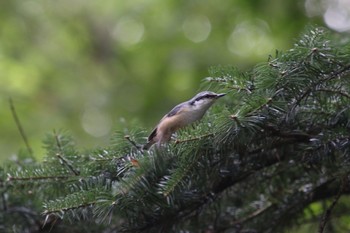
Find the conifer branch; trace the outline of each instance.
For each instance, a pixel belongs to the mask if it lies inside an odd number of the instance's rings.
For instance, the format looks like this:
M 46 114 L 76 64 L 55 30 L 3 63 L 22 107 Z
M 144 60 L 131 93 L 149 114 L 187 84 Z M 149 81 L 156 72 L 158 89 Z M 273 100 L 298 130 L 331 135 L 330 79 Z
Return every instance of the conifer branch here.
M 349 71 L 350 73 L 350 65 L 347 65 L 340 69 L 327 75 L 326 77 L 327 78 L 321 79 L 317 82 L 313 83 L 313 85 L 306 88 L 298 98 L 297 97 L 293 107 L 294 108 L 299 105 L 301 101 L 307 97 L 313 90 L 317 90 L 317 86 L 318 86 L 323 83 L 331 80 L 337 78 L 342 75 L 346 75 Z
M 71 144 L 71 138 L 65 136 L 59 137 L 56 133 L 45 141 L 48 154 L 44 164 L 15 164 L 7 181 L 22 181 L 7 183 L 10 189 L 4 188 L 9 196 L 7 206 L 12 206 L 12 189 L 35 185 L 41 187 L 40 198 L 51 201 L 44 202 L 44 214 L 75 221 L 72 230 L 79 228 L 78 223 L 85 224 L 82 219 L 98 223 L 99 231 L 122 230 L 152 232 L 160 229 L 167 232 L 186 229 L 200 231 L 209 229 L 206 224 L 214 219 L 213 231 L 246 231 L 251 228 L 259 232 L 281 232 L 294 219 L 301 216 L 308 205 L 321 200 L 334 199 L 317 224 L 319 233 L 323 232 L 331 214 L 342 194 L 350 192 L 344 174 L 349 174 L 350 122 L 349 55 L 348 51 L 350 44 L 343 45 L 337 41 L 329 42 L 322 30 L 312 30 L 300 39 L 295 47 L 285 53 L 277 53 L 276 58 L 260 65 L 245 73 L 240 73 L 233 67 L 220 67 L 210 70 L 213 77 L 207 79 L 209 85 L 218 85 L 228 96 L 225 106 L 217 105 L 220 116 L 209 120 L 215 127 L 215 139 L 210 127 L 196 127 L 193 136 L 176 140 L 174 146 L 156 148 L 147 152 L 132 149 L 138 147 L 137 143 L 122 132 L 115 135 L 112 146 L 87 152 L 82 157 Z M 43 201 L 29 202 L 26 191 L 21 201 L 24 206 Z M 65 189 L 58 190 L 56 185 L 58 179 Z M 84 176 L 77 181 L 80 169 Z M 343 177 L 343 185 L 338 185 Z
M 324 82 L 332 80 L 337 78 L 341 78 L 339 76 L 343 75 L 347 75 L 350 71 L 350 64 L 348 64 L 343 66 L 342 67 L 342 68 L 337 70 L 334 72 L 332 72 L 329 74 L 323 79 L 321 79 L 321 82 Z
M 56 155 L 63 164 L 76 176 L 77 176 L 81 173 L 77 170 L 76 170 L 70 162 L 68 162 L 68 160 L 64 158 L 64 154 L 61 143 L 56 132 L 54 132 L 56 142 L 58 150 L 60 152 L 56 153 Z
M 233 85 L 231 86 L 226 87 L 229 89 L 236 90 L 239 92 L 242 91 L 248 92 L 246 93 L 250 94 L 252 93 L 252 91 L 245 87 L 244 88 L 237 85 Z
M 182 140 L 177 139 L 176 141 L 175 139 L 175 144 L 178 144 L 190 142 L 200 140 L 204 138 L 210 137 L 214 135 L 213 133 L 210 133 L 196 137 L 191 138 Z
M 238 126 L 240 126 L 241 128 L 242 125 L 238 118 L 239 117 L 235 114 L 231 115 L 230 114 L 230 118 L 236 122 Z
M 45 210 L 43 213 L 43 215 L 49 215 L 57 213 L 67 212 L 72 210 L 81 209 L 85 208 L 90 207 L 96 204 L 96 202 L 94 201 L 92 202 L 86 203 L 75 206 L 65 207 L 59 209 Z
M 350 99 L 350 94 L 344 91 L 338 90 L 329 89 L 325 88 L 317 88 L 316 91 L 325 92 L 336 94 L 342 96 L 343 96 Z
M 7 180 L 10 181 L 23 181 L 40 180 L 58 180 L 67 179 L 70 177 L 68 176 L 43 176 L 27 177 L 16 177 L 9 175 L 8 176 Z

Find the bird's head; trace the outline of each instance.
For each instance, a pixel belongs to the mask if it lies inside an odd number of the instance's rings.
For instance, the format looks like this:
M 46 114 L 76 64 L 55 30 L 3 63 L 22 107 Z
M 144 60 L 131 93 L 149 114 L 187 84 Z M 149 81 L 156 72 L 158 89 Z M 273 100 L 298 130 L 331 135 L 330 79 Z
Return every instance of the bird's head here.
M 225 93 L 218 94 L 210 91 L 204 91 L 199 93 L 190 100 L 189 101 L 190 105 L 194 106 L 197 108 L 207 108 L 211 106 L 217 99 L 226 95 Z

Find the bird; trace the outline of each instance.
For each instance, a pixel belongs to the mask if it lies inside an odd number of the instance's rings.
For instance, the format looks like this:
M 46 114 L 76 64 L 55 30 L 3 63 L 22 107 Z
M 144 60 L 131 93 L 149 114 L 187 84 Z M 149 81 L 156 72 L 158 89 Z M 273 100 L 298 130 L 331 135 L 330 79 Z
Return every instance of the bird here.
M 155 144 L 159 146 L 165 143 L 169 142 L 172 136 L 177 130 L 193 123 L 200 120 L 204 115 L 209 108 L 214 104 L 216 100 L 226 95 L 226 93 L 219 94 L 209 91 L 204 91 L 197 94 L 189 100 L 184 102 L 177 105 L 168 113 L 161 119 L 157 125 L 153 130 L 148 137 L 148 141 L 142 148 L 143 150 L 147 150 Z

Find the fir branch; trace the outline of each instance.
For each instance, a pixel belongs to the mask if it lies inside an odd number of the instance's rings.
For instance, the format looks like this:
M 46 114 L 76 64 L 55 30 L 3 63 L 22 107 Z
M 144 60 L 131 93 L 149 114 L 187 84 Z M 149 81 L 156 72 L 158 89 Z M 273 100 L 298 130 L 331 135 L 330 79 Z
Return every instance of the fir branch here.
M 82 209 L 85 208 L 90 207 L 96 204 L 96 202 L 94 201 L 90 202 L 89 202 L 82 204 L 74 206 L 65 207 L 54 209 L 46 210 L 41 214 L 45 215 L 49 215 L 47 216 L 58 213 L 66 212 L 78 209 Z M 46 204 L 44 207 L 47 208 Z
M 129 159 L 132 159 L 118 170 L 120 170 L 120 172 L 125 172 L 125 170 L 129 170 L 130 174 L 127 176 L 123 177 L 120 181 L 118 185 L 118 194 L 125 195 L 129 195 L 130 191 L 137 187 L 150 169 L 149 166 L 155 158 L 150 156 L 150 157 L 143 158 L 139 158 L 135 157 Z
M 13 118 L 14 118 L 16 124 L 22 138 L 26 146 L 28 152 L 31 156 L 33 155 L 33 151 L 30 145 L 26 135 L 20 121 L 16 112 L 16 111 L 12 98 L 9 98 L 9 103 Z
M 95 206 L 98 201 L 100 197 L 105 196 L 105 197 L 110 195 L 110 185 L 105 183 L 105 179 L 91 178 L 85 181 L 83 180 L 79 183 L 75 184 L 75 191 L 69 194 L 64 197 L 54 200 L 49 201 L 44 203 L 44 210 L 43 214 L 48 215 L 55 214 L 59 216 L 65 213 L 70 213 L 74 214 L 74 210 L 83 210 L 89 207 Z M 84 212 L 81 213 L 84 214 Z
M 57 152 L 56 155 L 62 163 L 63 164 L 76 176 L 80 175 L 80 172 L 76 169 L 73 166 L 68 160 L 64 158 L 64 154 L 60 140 L 56 132 L 54 131 L 55 138 L 58 150 L 58 154 Z
M 163 178 L 162 182 L 158 185 L 161 187 L 161 191 L 162 195 L 167 196 L 172 192 L 173 192 L 176 187 L 181 184 L 182 181 L 188 176 L 191 171 L 193 171 L 194 166 L 198 163 L 198 158 L 199 154 L 198 151 L 192 151 L 188 154 L 183 156 L 183 158 L 187 161 L 184 163 L 180 163 L 178 167 L 173 171 L 169 177 L 163 177 Z M 198 148 L 195 145 L 194 148 Z
M 228 79 L 226 78 L 219 78 L 207 77 L 206 80 L 208 82 L 215 82 L 223 84 L 226 84 L 225 87 L 229 89 L 239 91 L 237 92 L 244 91 L 249 94 L 253 93 L 252 92 L 248 87 L 243 87 L 236 84 L 228 85 L 228 83 L 227 85 Z
M 16 177 L 9 175 L 8 176 L 7 181 L 24 181 L 41 180 L 58 180 L 67 179 L 70 177 L 68 176 L 44 176 L 28 177 Z
M 242 127 L 242 125 L 238 118 L 239 117 L 235 114 L 231 115 L 230 114 L 230 118 L 236 122 L 236 124 L 240 127 Z
M 337 90 L 330 89 L 324 88 L 317 88 L 316 91 L 322 92 L 326 92 L 335 94 L 346 97 L 346 98 L 350 99 L 350 94 L 345 91 Z
M 30 181 L 49 180 L 53 180 L 57 179 L 58 180 L 67 179 L 69 178 L 69 174 L 67 174 L 67 170 L 63 169 L 59 166 L 60 170 L 54 167 L 45 166 L 36 164 L 34 165 L 28 166 L 21 168 L 13 169 L 9 169 L 8 173 L 7 174 L 7 181 Z
M 341 68 L 336 70 L 337 71 L 332 71 L 330 74 L 326 75 L 326 77 L 320 80 L 320 82 L 324 82 L 332 80 L 337 78 L 341 78 L 339 77 L 342 76 L 347 75 L 350 71 L 350 64 L 346 64 L 346 65 L 341 66 Z
M 346 75 L 349 71 L 350 73 L 350 65 L 347 65 L 340 69 L 327 75 L 325 78 L 321 79 L 305 89 L 304 90 L 299 97 L 297 97 L 292 109 L 295 109 L 296 107 L 296 106 L 300 105 L 301 101 L 305 99 L 313 90 L 318 90 L 315 88 L 321 84 L 336 78 L 339 78 L 339 76 L 344 75 Z
M 177 139 L 176 141 L 175 139 L 175 144 L 178 144 L 190 142 L 200 140 L 204 138 L 210 137 L 214 135 L 213 133 L 209 133 L 204 135 L 199 136 L 186 139 L 182 140 Z
M 252 93 L 252 91 L 248 89 L 250 88 L 245 87 L 241 87 L 237 85 L 233 85 L 231 86 L 226 87 L 229 89 L 236 90 L 239 92 L 242 91 L 248 92 L 246 93 L 250 94 Z

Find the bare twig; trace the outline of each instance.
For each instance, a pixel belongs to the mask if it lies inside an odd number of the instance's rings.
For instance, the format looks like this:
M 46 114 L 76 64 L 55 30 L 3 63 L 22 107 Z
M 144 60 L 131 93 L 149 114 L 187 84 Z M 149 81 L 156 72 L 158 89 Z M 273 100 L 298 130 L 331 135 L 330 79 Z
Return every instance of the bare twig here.
M 258 209 L 250 214 L 240 219 L 236 220 L 232 223 L 232 225 L 241 224 L 250 220 L 251 219 L 252 219 L 269 209 L 269 208 L 273 206 L 272 205 L 271 203 L 266 206 L 262 208 Z
M 136 143 L 136 142 L 130 139 L 130 135 L 125 135 L 124 138 L 134 147 L 140 152 L 143 153 L 142 146 L 141 146 L 137 144 Z
M 336 196 L 332 203 L 327 209 L 324 214 L 320 222 L 319 226 L 318 233 L 323 233 L 325 227 L 330 218 L 331 213 L 341 196 L 346 186 L 348 181 L 347 174 L 343 177 L 342 182 L 342 183 Z
M 23 140 L 26 146 L 27 150 L 30 155 L 33 155 L 33 152 L 31 147 L 29 143 L 25 133 L 19 119 L 17 114 L 16 111 L 12 98 L 9 98 L 9 103 L 12 114 L 18 129 Z

